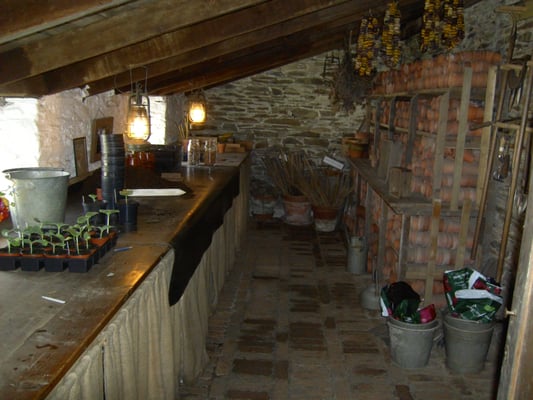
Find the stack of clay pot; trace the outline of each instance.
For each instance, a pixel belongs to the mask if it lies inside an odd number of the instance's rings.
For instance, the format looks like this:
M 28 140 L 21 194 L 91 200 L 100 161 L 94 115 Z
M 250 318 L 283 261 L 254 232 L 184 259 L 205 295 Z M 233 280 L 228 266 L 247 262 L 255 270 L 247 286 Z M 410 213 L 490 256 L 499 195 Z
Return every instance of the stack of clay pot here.
M 437 89 L 441 88 L 460 87 L 463 82 L 465 67 L 471 67 L 473 72 L 472 81 L 472 87 L 477 88 L 486 86 L 487 80 L 487 72 L 490 66 L 501 64 L 502 58 L 499 53 L 488 51 L 467 51 L 453 54 L 442 54 L 435 57 L 416 61 L 412 63 L 402 65 L 400 69 L 381 72 L 376 78 L 374 89 L 374 94 L 385 94 Z

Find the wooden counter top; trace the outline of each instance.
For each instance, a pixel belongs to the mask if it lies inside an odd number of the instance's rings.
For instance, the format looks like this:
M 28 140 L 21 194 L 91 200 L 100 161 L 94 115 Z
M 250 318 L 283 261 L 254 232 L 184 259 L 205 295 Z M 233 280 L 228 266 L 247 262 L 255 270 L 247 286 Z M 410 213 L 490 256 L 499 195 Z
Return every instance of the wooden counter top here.
M 111 251 L 87 273 L 79 274 L 67 272 L 26 272 L 19 270 L 0 273 L 0 361 L 0 399 L 42 399 L 46 396 L 150 272 L 170 249 L 172 243 L 198 221 L 224 188 L 238 172 L 237 166 L 247 157 L 241 154 L 237 157 L 232 156 L 226 166 L 182 168 L 183 183 L 192 189 L 192 193 L 177 197 L 151 197 L 135 198 L 140 203 L 137 232 L 120 234 L 116 247 L 132 246 L 130 250 L 119 252 Z M 64 303 L 46 300 L 43 296 L 64 301 Z

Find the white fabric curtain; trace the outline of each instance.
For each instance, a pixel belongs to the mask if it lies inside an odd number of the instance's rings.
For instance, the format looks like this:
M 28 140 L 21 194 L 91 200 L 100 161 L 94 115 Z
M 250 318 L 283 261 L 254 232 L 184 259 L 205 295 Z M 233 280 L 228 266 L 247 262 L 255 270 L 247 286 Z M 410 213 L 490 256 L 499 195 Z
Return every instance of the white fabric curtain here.
M 172 309 L 173 324 L 175 333 L 174 340 L 175 359 L 179 364 L 178 371 L 180 380 L 189 383 L 193 381 L 203 369 L 208 360 L 206 348 L 206 343 L 209 317 L 218 299 L 218 294 L 222 287 L 228 269 L 224 255 L 226 248 L 226 237 L 224 228 L 222 225 L 213 235 L 211 246 L 207 249 L 189 282 L 180 300 Z
M 78 360 L 68 373 L 64 376 L 60 383 L 54 388 L 47 398 L 52 400 L 79 399 L 104 400 L 102 364 L 103 356 L 102 358 L 103 351 L 102 344 L 97 342 L 87 350 L 83 356 L 78 359 Z
M 247 209 L 242 191 L 224 217 L 224 223 L 214 234 L 211 245 L 204 254 L 178 303 L 169 308 L 168 293 L 175 255 L 173 250 L 169 251 L 95 340 L 93 344 L 78 360 L 46 399 L 52 400 L 137 400 L 162 400 L 179 398 L 179 381 L 191 382 L 198 376 L 208 361 L 206 343 L 209 317 L 217 302 L 226 277 L 235 260 L 236 250 L 239 246 L 246 218 Z
M 168 292 L 174 257 L 174 251 L 170 250 L 95 340 L 93 344 L 76 363 L 47 398 L 54 400 L 93 400 L 97 399 L 116 400 L 151 400 L 174 399 L 176 388 L 176 373 L 173 356 L 173 335 L 170 311 L 168 304 Z
M 168 305 L 168 291 L 173 258 L 165 257 L 108 325 L 105 329 L 106 337 L 106 342 L 104 346 L 104 376 L 106 399 L 172 399 L 175 392 L 175 373 L 174 368 L 172 331 L 170 315 L 170 309 Z

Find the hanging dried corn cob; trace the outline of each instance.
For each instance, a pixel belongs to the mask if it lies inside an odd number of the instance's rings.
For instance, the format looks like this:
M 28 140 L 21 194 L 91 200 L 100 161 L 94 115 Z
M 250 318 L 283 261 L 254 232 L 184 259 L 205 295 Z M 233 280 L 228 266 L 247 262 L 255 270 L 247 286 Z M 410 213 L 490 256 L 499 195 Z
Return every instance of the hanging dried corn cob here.
M 442 41 L 442 43 L 448 49 L 452 49 L 460 43 L 464 37 L 464 9 L 463 0 L 444 0 L 443 11 Z
M 441 25 L 441 0 L 425 0 L 423 19 L 423 24 L 421 32 L 421 51 L 432 51 L 436 50 L 440 47 Z
M 361 22 L 359 34 L 356 47 L 355 68 L 357 75 L 364 77 L 370 77 L 374 71 L 374 64 L 378 48 L 377 43 L 379 32 L 378 20 L 370 14 L 368 17 L 364 17 Z
M 381 39 L 382 53 L 384 62 L 389 68 L 394 68 L 399 64 L 401 52 L 400 51 L 400 12 L 397 0 L 393 0 L 388 4 L 384 19 Z

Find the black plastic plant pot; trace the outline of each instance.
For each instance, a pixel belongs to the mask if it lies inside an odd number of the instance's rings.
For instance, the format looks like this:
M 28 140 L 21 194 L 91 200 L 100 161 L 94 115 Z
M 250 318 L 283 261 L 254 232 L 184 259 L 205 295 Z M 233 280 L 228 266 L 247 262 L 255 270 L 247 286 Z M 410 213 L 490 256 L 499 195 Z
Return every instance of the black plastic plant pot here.
M 0 251 L 0 271 L 9 271 L 16 270 L 19 266 L 20 265 L 19 258 L 20 257 L 18 253 L 9 253 L 6 251 Z
M 94 251 L 80 252 L 80 254 L 73 255 L 71 254 L 68 258 L 68 266 L 69 272 L 80 273 L 85 273 L 89 271 L 94 264 L 95 254 L 94 256 Z
M 27 271 L 34 272 L 38 271 L 43 267 L 44 261 L 44 257 L 40 254 L 26 254 L 19 257 L 20 263 L 20 267 L 22 271 Z
M 137 231 L 137 216 L 139 203 L 135 201 L 130 200 L 126 203 L 125 201 L 119 201 L 118 205 L 119 213 L 119 222 L 121 229 L 121 231 L 126 232 Z
M 65 270 L 67 266 L 66 251 L 62 254 L 45 254 L 43 260 L 44 267 L 45 271 L 50 272 L 61 272 Z
M 109 235 L 110 239 L 109 248 L 108 250 L 111 250 L 116 244 L 118 240 L 118 233 L 115 231 L 110 231 Z
M 93 265 L 98 264 L 102 256 L 100 250 L 101 249 L 97 247 L 93 247 L 92 249 L 93 253 Z
M 100 259 L 104 257 L 108 250 L 108 242 L 110 241 L 110 237 L 105 236 L 107 237 L 98 238 L 100 237 L 92 238 L 91 241 L 92 245 L 94 246 L 96 258 L 96 259 L 99 260 L 94 262 L 97 263 Z

